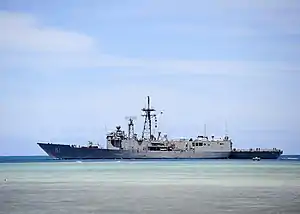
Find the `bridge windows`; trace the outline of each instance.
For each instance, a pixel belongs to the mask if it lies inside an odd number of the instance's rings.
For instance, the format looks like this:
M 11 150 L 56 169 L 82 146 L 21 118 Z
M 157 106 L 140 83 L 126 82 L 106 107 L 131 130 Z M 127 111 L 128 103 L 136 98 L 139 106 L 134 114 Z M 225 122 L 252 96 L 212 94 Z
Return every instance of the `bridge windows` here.
M 192 145 L 193 147 L 197 146 L 195 147 L 202 146 L 203 146 L 203 143 L 201 143 L 195 142 L 197 143 L 193 142 Z

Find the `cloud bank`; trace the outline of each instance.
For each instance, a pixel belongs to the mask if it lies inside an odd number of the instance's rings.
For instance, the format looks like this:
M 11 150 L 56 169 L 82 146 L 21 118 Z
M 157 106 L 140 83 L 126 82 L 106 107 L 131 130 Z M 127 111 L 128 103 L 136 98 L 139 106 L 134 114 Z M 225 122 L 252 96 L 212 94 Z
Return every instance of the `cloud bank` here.
M 126 67 L 142 71 L 154 72 L 164 74 L 175 74 L 180 73 L 203 74 L 250 75 L 260 75 L 264 72 L 291 71 L 299 70 L 299 66 L 282 62 L 263 62 L 208 60 L 193 60 L 171 59 L 155 59 L 131 58 L 123 56 L 105 54 L 100 45 L 94 38 L 84 34 L 70 31 L 66 31 L 52 27 L 44 26 L 32 16 L 27 14 L 4 12 L 0 12 L 0 29 L 5 32 L 0 35 L 0 47 L 4 52 L 1 57 L 2 71 L 4 71 L 14 67 L 40 71 L 55 71 L 68 69 L 89 68 L 114 67 L 119 68 Z

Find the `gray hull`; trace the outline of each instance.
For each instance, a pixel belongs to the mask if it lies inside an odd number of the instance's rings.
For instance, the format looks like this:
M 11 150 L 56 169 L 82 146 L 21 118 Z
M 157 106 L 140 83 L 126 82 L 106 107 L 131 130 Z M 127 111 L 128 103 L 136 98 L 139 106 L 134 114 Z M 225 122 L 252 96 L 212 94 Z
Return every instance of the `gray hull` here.
M 118 150 L 104 149 L 84 147 L 77 148 L 69 145 L 58 144 L 38 143 L 38 144 L 50 157 L 58 159 L 224 159 L 229 157 L 231 151 L 213 152 L 197 152 L 189 151 L 185 152 L 175 151 L 158 151 L 138 152 L 134 152 L 126 150 Z

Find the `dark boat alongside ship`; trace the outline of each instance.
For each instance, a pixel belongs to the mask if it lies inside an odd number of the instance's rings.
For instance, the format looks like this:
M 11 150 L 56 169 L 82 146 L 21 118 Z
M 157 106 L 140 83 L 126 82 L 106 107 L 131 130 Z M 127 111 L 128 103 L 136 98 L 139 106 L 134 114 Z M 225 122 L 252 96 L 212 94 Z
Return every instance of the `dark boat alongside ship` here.
M 220 138 L 216 138 L 213 136 L 210 138 L 205 135 L 194 138 L 182 139 L 168 139 L 167 135 L 161 136 L 161 132 L 157 130 L 157 115 L 155 113 L 156 110 L 150 106 L 150 97 L 148 96 L 147 108 L 143 108 L 142 110 L 144 114 L 142 115 L 145 119 L 141 137 L 140 139 L 134 131 L 134 117 L 128 117 L 128 133 L 126 134 L 121 128 L 121 126 L 116 126 L 116 130 L 107 134 L 106 139 L 107 148 L 103 148 L 90 142 L 87 146 L 80 146 L 76 145 L 41 142 L 36 143 L 42 148 L 42 150 L 54 159 L 229 159 L 252 159 L 255 157 L 262 159 L 276 159 L 282 154 L 281 150 L 274 149 L 270 151 L 260 150 L 257 149 L 253 151 L 251 150 L 248 151 L 232 149 L 232 140 L 226 135 Z M 157 131 L 157 137 L 153 134 Z
M 233 149 L 230 154 L 229 159 L 251 159 L 255 158 L 266 159 L 277 159 L 282 155 L 283 151 L 279 149 L 275 148 L 271 149 L 263 149 L 257 148 L 255 149 L 241 150 Z

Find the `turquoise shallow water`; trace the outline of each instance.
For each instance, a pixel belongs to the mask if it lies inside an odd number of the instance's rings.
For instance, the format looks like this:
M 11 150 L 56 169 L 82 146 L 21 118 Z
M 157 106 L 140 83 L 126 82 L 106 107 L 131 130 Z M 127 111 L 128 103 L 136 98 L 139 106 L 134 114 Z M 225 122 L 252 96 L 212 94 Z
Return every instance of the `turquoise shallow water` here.
M 212 160 L 208 161 L 122 161 L 82 162 L 70 161 L 66 162 L 46 161 L 41 161 L 17 163 L 0 163 L 0 213 L 39 213 L 43 214 L 50 213 L 70 213 L 74 214 L 91 213 L 120 213 L 124 214 L 139 213 L 227 213 L 300 213 L 300 161 L 267 161 L 263 160 L 259 162 L 228 160 Z

